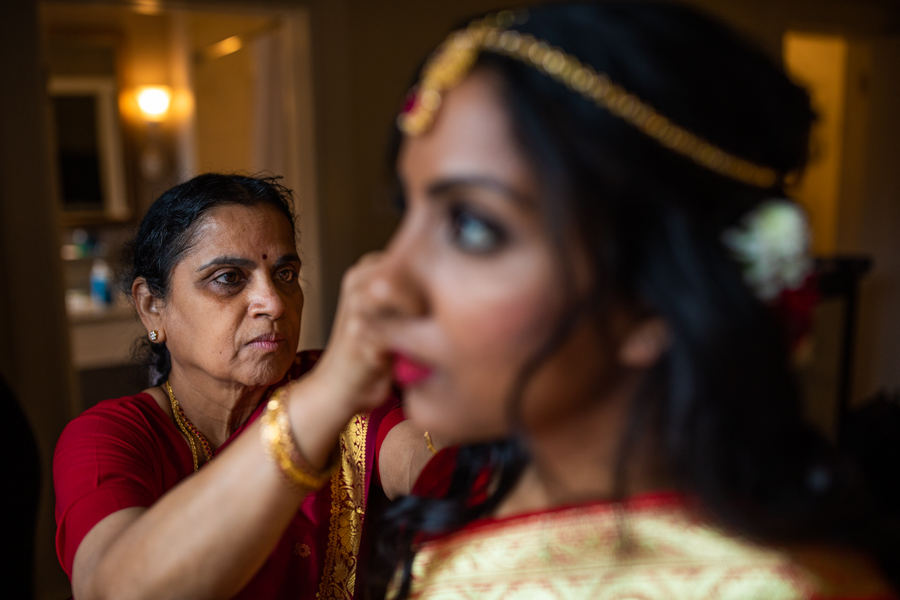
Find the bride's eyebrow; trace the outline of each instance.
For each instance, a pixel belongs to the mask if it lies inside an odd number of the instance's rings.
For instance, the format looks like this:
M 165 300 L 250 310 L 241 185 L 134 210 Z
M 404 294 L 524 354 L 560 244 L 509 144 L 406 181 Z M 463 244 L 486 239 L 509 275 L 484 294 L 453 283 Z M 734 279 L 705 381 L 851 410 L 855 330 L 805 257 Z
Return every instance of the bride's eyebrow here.
M 520 192 L 499 179 L 489 176 L 461 176 L 441 179 L 428 186 L 427 195 L 434 198 L 448 195 L 465 188 L 482 188 L 498 193 L 513 202 L 532 209 L 535 205 L 535 200 Z

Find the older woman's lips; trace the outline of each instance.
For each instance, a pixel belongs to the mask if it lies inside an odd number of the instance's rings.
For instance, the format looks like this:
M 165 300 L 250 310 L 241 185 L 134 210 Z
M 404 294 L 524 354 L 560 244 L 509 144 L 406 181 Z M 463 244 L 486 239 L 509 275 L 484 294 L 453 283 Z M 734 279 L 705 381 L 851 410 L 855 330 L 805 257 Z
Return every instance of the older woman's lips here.
M 395 354 L 393 364 L 393 379 L 402 387 L 408 387 L 413 386 L 427 379 L 432 374 L 432 369 L 425 365 L 417 362 L 401 354 Z
M 265 334 L 254 339 L 246 345 L 265 351 L 274 351 L 279 349 L 282 344 L 286 343 L 286 339 L 282 336 L 277 334 Z

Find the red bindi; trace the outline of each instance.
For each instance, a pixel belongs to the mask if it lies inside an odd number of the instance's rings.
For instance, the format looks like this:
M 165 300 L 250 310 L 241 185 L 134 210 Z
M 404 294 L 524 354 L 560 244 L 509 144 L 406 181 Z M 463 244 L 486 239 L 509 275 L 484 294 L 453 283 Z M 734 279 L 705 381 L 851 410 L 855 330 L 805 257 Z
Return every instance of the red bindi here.
M 264 253 L 262 257 L 264 261 L 266 258 L 267 260 L 267 255 L 265 254 Z

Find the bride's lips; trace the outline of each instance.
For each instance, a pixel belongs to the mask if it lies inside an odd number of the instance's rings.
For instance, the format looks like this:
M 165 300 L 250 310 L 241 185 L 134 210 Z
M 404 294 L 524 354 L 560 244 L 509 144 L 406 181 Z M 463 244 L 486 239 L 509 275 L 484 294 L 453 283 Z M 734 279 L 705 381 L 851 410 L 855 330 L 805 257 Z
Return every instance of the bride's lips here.
M 280 334 L 274 333 L 267 333 L 259 336 L 250 341 L 247 345 L 254 348 L 269 351 L 274 351 L 279 349 L 282 344 L 286 343 L 286 338 Z
M 432 369 L 428 366 L 418 362 L 402 354 L 397 353 L 394 355 L 393 368 L 393 379 L 402 387 L 410 387 L 422 382 L 431 375 Z

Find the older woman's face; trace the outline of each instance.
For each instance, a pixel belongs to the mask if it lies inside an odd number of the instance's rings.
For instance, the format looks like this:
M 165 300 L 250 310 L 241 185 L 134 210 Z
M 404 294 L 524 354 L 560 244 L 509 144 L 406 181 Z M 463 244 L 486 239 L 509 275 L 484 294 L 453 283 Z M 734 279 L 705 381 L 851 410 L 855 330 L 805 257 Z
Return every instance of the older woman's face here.
M 197 374 L 228 383 L 250 386 L 269 386 L 283 377 L 294 358 L 298 344 L 303 298 L 298 279 L 300 264 L 291 226 L 283 214 L 269 205 L 261 204 L 256 206 L 224 205 L 210 212 L 197 227 L 194 245 L 173 269 L 169 296 L 159 311 L 163 319 L 167 346 L 172 356 L 173 366 L 188 375 Z

